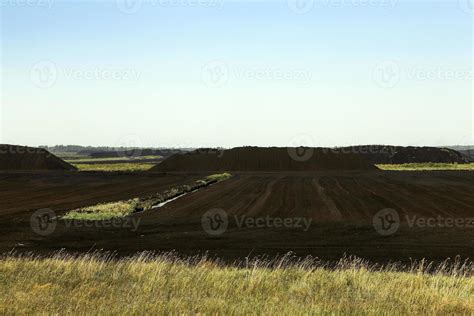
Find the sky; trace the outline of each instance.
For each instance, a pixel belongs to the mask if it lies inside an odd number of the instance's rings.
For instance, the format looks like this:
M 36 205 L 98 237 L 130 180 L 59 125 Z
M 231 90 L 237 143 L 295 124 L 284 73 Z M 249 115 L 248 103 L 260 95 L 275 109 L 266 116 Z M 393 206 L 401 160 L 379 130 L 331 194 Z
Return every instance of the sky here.
M 473 0 L 422 0 L 285 0 L 275 1 L 179 0 L 112 0 L 108 1 L 24 0 L 1 0 L 1 95 L 0 142 L 35 146 L 63 144 L 122 146 L 186 147 L 287 146 L 293 145 L 332 146 L 364 144 L 435 145 L 474 144 L 472 91 L 473 87 Z

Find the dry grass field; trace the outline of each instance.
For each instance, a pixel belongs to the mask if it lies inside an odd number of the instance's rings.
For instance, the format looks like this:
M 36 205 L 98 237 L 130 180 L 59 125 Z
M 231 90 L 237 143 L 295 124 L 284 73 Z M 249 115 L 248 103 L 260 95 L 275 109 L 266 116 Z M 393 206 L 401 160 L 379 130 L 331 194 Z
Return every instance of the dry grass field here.
M 117 261 L 95 255 L 90 255 L 74 258 L 62 255 L 42 259 L 29 257 L 20 258 L 6 257 L 0 260 L 0 313 L 5 314 L 31 314 L 40 311 L 47 314 L 122 314 L 124 310 L 132 314 L 286 314 L 367 314 L 371 315 L 390 314 L 470 314 L 474 309 L 474 270 L 472 265 L 449 262 L 436 267 L 421 261 L 403 269 L 396 265 L 374 267 L 354 258 L 344 258 L 330 268 L 310 259 L 294 261 L 286 256 L 272 262 L 261 260 L 241 262 L 239 266 L 224 266 L 215 261 L 202 257 L 179 259 L 170 253 L 157 256 L 141 255 Z

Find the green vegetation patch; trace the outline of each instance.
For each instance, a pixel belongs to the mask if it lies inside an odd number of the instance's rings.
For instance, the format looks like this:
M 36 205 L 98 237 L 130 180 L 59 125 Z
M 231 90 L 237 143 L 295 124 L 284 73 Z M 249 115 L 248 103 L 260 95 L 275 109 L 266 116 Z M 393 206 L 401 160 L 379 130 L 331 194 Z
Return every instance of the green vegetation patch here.
M 134 212 L 139 203 L 139 199 L 135 198 L 130 200 L 99 204 L 83 208 L 72 210 L 62 217 L 63 219 L 86 220 L 102 220 L 114 218 L 119 217 L 124 217 Z
M 454 170 L 467 171 L 474 170 L 474 163 L 461 164 L 439 163 L 408 163 L 406 164 L 380 164 L 376 165 L 379 169 L 383 170 L 404 171 L 429 171 Z
M 206 181 L 211 182 L 217 182 L 225 180 L 231 177 L 231 174 L 229 173 L 222 173 L 220 174 L 216 174 L 210 175 L 205 178 Z
M 225 180 L 231 177 L 231 174 L 227 173 L 220 174 L 215 174 L 207 176 L 202 180 L 198 180 L 191 185 L 182 185 L 154 195 L 142 198 L 136 198 L 128 200 L 99 204 L 69 211 L 62 219 L 87 220 L 105 220 L 120 217 L 124 217 L 136 212 L 146 211 L 161 203 L 187 193 L 194 191 L 211 184 Z
M 162 156 L 157 155 L 155 156 L 151 156 L 129 157 L 117 157 L 99 158 L 85 157 L 75 158 L 65 159 L 67 162 L 72 163 L 97 163 L 118 162 L 139 162 L 143 160 L 159 160 L 163 158 Z
M 75 163 L 73 160 L 69 162 L 76 167 L 80 171 L 92 171 L 111 172 L 115 172 L 119 171 L 124 172 L 129 172 L 144 171 L 148 170 L 153 167 L 156 163 L 142 163 L 138 162 L 132 163 L 133 162 L 121 163 Z

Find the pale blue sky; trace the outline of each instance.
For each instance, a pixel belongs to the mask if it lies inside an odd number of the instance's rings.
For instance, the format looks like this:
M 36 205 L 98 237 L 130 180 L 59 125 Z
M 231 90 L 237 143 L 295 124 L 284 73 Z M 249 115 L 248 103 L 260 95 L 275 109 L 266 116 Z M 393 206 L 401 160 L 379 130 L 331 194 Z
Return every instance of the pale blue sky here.
M 204 0 L 122 0 L 104 1 L 2 0 L 2 22 L 2 99 L 1 142 L 30 145 L 53 144 L 172 146 L 180 147 L 257 145 L 264 146 L 284 146 L 309 138 L 314 146 L 361 144 L 439 145 L 473 143 L 472 130 L 472 40 L 472 11 L 468 1 L 349 0 L 249 1 Z

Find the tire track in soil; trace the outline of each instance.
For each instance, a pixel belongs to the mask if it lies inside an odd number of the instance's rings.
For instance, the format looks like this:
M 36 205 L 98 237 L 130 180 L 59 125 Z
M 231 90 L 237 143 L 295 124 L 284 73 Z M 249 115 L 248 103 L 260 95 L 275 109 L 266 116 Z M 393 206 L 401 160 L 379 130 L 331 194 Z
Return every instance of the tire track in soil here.
M 331 219 L 337 220 L 341 220 L 342 218 L 342 214 L 341 212 L 338 208 L 335 203 L 326 193 L 326 189 L 322 186 L 321 182 L 321 178 L 319 176 L 315 176 L 313 180 L 313 184 L 315 187 L 318 194 L 318 195 L 324 203 L 325 205 L 326 210 L 329 214 Z
M 254 216 L 259 214 L 260 212 L 259 211 L 263 210 L 265 204 L 271 195 L 272 193 L 273 188 L 276 182 L 280 181 L 283 177 L 278 177 L 274 180 L 269 182 L 266 182 L 264 192 L 251 202 L 252 205 L 247 213 L 250 216 Z

